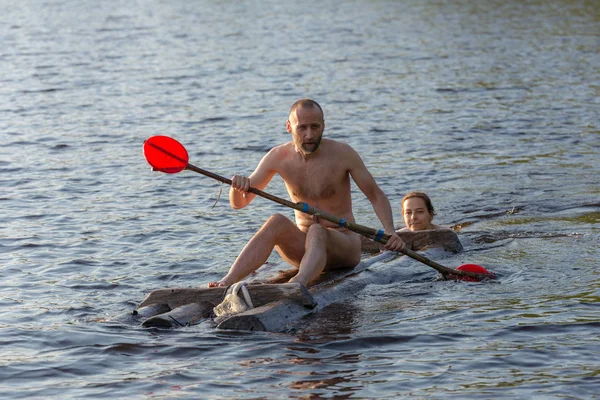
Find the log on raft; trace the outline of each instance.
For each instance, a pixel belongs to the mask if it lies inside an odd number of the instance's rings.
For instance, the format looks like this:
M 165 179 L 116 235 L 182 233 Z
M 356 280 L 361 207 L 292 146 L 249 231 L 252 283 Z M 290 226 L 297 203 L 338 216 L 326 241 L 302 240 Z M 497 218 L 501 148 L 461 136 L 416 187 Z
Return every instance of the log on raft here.
M 151 317 L 146 319 L 142 322 L 142 326 L 147 327 L 158 327 L 169 328 L 179 326 L 187 326 L 196 324 L 202 319 L 210 317 L 213 309 L 215 305 L 207 301 L 203 301 L 186 304 L 169 311 Z
M 418 231 L 414 232 L 410 231 L 396 231 L 396 233 L 404 242 L 407 249 L 415 251 L 423 251 L 434 248 L 442 248 L 447 251 L 453 253 L 458 253 L 462 251 L 463 247 L 456 233 L 450 229 L 446 228 L 441 229 Z M 362 239 L 362 251 L 368 253 L 375 253 L 382 250 L 381 244 L 363 236 Z
M 226 294 L 227 287 L 222 287 L 208 288 L 203 288 L 158 289 L 152 292 L 140 303 L 139 308 L 154 304 L 166 304 L 172 310 L 183 305 L 191 303 L 208 302 L 217 305 L 222 301 Z M 246 286 L 256 306 L 262 305 L 281 298 L 289 298 L 302 304 L 308 306 L 312 306 L 314 301 L 305 286 L 297 283 L 273 284 L 262 284 L 258 283 Z
M 145 327 L 163 327 L 163 328 L 192 325 L 204 318 L 210 317 L 214 307 L 221 303 L 228 288 L 223 287 L 215 288 L 198 288 L 162 289 L 151 292 L 138 307 L 133 314 L 143 314 L 146 318 L 141 324 Z M 272 284 L 255 283 L 247 286 L 248 291 L 255 307 L 261 306 L 282 299 L 288 299 L 309 309 L 316 307 L 316 302 L 306 287 L 298 283 Z
M 299 319 L 319 310 L 332 303 L 341 301 L 352 296 L 369 284 L 385 284 L 394 282 L 393 274 L 363 272 L 373 266 L 386 263 L 401 256 L 400 253 L 386 252 L 366 258 L 356 268 L 325 271 L 316 282 L 311 282 L 310 290 L 300 284 L 278 283 L 285 282 L 295 274 L 295 269 L 281 271 L 278 276 L 265 281 L 269 283 L 254 282 L 246 285 L 255 308 L 229 317 L 222 317 L 216 320 L 218 329 L 251 330 L 279 332 L 289 330 L 289 326 Z M 226 295 L 227 287 L 212 288 L 198 288 L 161 289 L 151 292 L 137 308 L 147 319 L 141 324 L 146 327 L 174 327 L 194 324 L 208 316 L 210 308 L 219 305 Z M 400 236 L 411 249 L 441 248 L 452 253 L 462 250 L 462 246 L 453 230 L 443 230 L 412 232 L 399 232 Z M 380 244 L 367 240 L 363 240 L 363 251 L 373 253 L 380 250 Z M 150 315 L 156 310 L 162 311 L 159 315 Z

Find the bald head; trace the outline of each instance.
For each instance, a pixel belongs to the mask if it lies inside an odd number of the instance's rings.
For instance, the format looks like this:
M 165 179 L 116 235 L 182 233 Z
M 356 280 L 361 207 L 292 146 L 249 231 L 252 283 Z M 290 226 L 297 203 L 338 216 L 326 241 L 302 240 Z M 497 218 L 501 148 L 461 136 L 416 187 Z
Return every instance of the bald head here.
M 322 109 L 320 105 L 315 101 L 311 99 L 306 98 L 297 101 L 291 106 L 289 115 L 291 115 L 297 110 L 301 108 L 312 109 L 317 109 L 320 111 L 323 118 L 324 120 L 324 114 Z

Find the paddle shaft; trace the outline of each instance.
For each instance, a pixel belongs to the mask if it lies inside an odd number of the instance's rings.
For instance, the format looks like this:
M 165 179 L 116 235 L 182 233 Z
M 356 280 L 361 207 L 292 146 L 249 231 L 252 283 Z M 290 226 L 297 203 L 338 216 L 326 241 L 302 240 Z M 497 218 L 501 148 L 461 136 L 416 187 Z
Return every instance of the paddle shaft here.
M 386 244 L 391 235 L 383 234 L 378 230 L 351 222 L 320 210 L 305 203 L 295 203 L 262 191 L 251 186 L 248 191 L 259 196 L 296 210 L 312 215 L 317 216 L 373 240 Z M 466 271 L 456 270 L 448 268 L 420 254 L 408 249 L 401 249 L 402 253 L 418 261 L 435 269 L 445 277 L 452 275 L 466 276 L 482 280 L 490 279 L 490 275 Z M 231 180 L 188 163 L 186 169 L 196 172 L 214 179 L 228 185 L 232 184 Z

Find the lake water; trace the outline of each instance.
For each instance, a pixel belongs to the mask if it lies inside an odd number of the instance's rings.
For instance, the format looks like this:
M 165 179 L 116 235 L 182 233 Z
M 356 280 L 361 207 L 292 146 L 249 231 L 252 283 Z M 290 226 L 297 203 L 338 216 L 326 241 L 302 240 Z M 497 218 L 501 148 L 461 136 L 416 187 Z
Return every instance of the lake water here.
M 0 2 L 0 307 L 0 396 L 5 399 L 32 398 L 286 398 L 591 399 L 600 393 L 600 7 L 597 1 L 311 1 L 214 2 L 204 1 L 44 1 Z M 151 172 L 142 155 L 143 140 L 157 134 L 172 136 L 188 147 L 191 163 L 224 176 L 250 173 L 267 150 L 289 138 L 284 126 L 290 104 L 301 97 L 313 97 L 325 108 L 326 136 L 346 142 L 356 148 L 394 206 L 396 224 L 400 225 L 399 200 L 410 190 L 428 191 L 438 211 L 436 223 L 455 227 L 466 251 L 436 260 L 450 267 L 475 262 L 499 274 L 498 283 L 441 282 L 432 269 L 417 262 L 400 262 L 401 278 L 393 285 L 371 285 L 350 300 L 332 305 L 288 333 L 245 333 L 216 330 L 209 322 L 174 330 L 146 329 L 124 318 L 152 289 L 200 286 L 223 275 L 248 239 L 271 213 L 293 213 L 261 198 L 242 210 L 230 210 L 226 187 L 193 172 L 167 175 Z M 368 200 L 354 187 L 353 198 L 358 223 L 380 228 Z M 280 178 L 264 190 L 286 197 Z

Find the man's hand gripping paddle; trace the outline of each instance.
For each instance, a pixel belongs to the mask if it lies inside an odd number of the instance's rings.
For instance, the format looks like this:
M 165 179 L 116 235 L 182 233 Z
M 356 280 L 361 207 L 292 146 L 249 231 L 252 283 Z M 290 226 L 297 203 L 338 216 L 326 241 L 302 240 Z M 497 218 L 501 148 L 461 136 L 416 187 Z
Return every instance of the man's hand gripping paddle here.
M 166 136 L 153 136 L 146 140 L 143 147 L 144 155 L 153 170 L 171 174 L 180 172 L 185 169 L 199 173 L 231 186 L 233 181 L 190 164 L 187 151 L 183 145 L 174 139 Z M 295 203 L 269 194 L 260 190 L 250 187 L 249 192 L 293 209 L 325 219 L 383 244 L 391 237 L 382 231 L 356 224 L 317 209 L 305 203 Z M 468 281 L 477 281 L 494 279 L 495 275 L 481 266 L 474 264 L 464 264 L 454 270 L 443 266 L 417 253 L 403 248 L 402 253 L 418 261 L 435 269 L 442 274 L 444 278 Z

